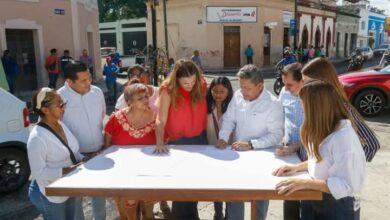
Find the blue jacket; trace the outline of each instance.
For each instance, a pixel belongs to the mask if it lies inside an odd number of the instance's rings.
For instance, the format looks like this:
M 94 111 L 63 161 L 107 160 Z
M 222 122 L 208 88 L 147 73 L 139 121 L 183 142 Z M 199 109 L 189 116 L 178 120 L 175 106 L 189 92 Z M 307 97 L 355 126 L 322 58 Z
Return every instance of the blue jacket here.
M 112 83 L 116 82 L 117 76 L 116 78 L 116 74 L 119 70 L 119 68 L 113 63 L 109 64 L 111 65 L 106 64 L 104 65 L 103 74 L 104 74 L 106 78 L 105 79 L 107 82 Z
M 285 66 L 296 62 L 295 56 L 291 55 L 292 56 L 289 56 L 283 59 L 283 65 Z
M 249 57 L 252 57 L 254 52 L 253 53 L 253 49 L 251 47 L 247 47 L 245 51 L 245 55 Z

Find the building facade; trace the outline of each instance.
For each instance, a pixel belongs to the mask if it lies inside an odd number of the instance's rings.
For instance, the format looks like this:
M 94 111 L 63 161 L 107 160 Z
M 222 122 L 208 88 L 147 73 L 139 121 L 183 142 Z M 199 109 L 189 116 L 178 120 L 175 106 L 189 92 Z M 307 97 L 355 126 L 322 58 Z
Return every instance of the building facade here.
M 101 47 L 115 47 L 120 54 L 127 55 L 134 55 L 132 54 L 135 50 L 139 50 L 143 51 L 145 49 L 147 41 L 147 30 L 146 26 L 147 20 L 146 18 L 141 18 L 139 19 L 121 20 L 114 22 L 107 22 L 99 24 L 100 33 L 100 37 Z
M 16 60 L 18 64 L 20 72 L 17 80 L 17 90 L 21 91 L 28 90 L 34 90 L 48 84 L 48 75 L 44 67 L 45 57 L 49 55 L 52 48 L 56 48 L 59 56 L 62 56 L 63 50 L 69 50 L 72 57 L 78 59 L 83 49 L 87 49 L 93 58 L 95 70 L 98 78 L 101 77 L 99 28 L 98 25 L 99 20 L 97 2 L 96 0 L 70 0 L 64 1 L 42 0 L 2 0 L 0 3 L 0 47 L 1 51 L 9 49 L 11 54 Z
M 360 17 L 357 15 L 359 10 L 355 9 L 351 9 L 340 7 L 337 14 L 336 31 L 336 39 L 335 54 L 337 58 L 342 58 L 350 56 L 350 55 L 357 46 L 358 35 L 359 29 L 359 25 Z
M 260 66 L 269 65 L 281 59 L 282 51 L 284 46 L 293 44 L 293 38 L 290 33 L 290 20 L 293 19 L 294 7 L 294 1 L 290 0 L 275 0 L 271 1 L 263 0 L 207 0 L 169 0 L 167 3 L 167 21 L 169 56 L 176 60 L 180 58 L 190 58 L 194 50 L 199 50 L 203 61 L 204 68 L 224 68 L 239 67 L 247 63 L 244 53 L 247 46 L 251 45 L 254 51 L 253 63 Z M 164 16 L 162 2 L 156 7 L 157 27 L 157 45 L 161 48 L 165 48 Z M 148 7 L 148 44 L 152 44 L 152 30 L 150 1 Z
M 373 8 L 371 8 L 369 12 L 368 23 L 368 31 L 367 33 L 369 37 L 369 40 L 368 45 L 373 49 L 377 48 L 381 45 L 386 41 L 385 34 L 385 19 L 386 17 L 382 11 L 377 10 Z
M 310 1 L 308 0 L 300 0 L 299 3 L 298 9 L 299 41 L 299 45 L 303 47 L 303 48 L 307 48 L 311 45 L 317 49 L 323 45 L 326 51 L 326 56 L 332 58 L 335 56 L 334 45 L 335 47 L 335 39 L 336 17 L 337 8 L 336 7 L 336 0 L 323 1 L 319 0 Z

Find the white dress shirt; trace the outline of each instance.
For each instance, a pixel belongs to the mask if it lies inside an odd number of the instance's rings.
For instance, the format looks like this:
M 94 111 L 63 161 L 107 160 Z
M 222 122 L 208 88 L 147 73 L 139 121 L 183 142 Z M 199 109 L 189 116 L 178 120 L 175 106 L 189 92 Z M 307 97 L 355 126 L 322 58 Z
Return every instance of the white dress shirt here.
M 222 125 L 219 135 L 219 137 L 227 142 L 231 133 L 234 131 L 234 141 L 250 141 L 255 149 L 265 148 L 277 145 L 282 141 L 283 136 L 284 120 L 283 109 L 278 99 L 265 89 L 264 89 L 257 99 L 250 101 L 244 100 L 241 90 L 236 91 L 229 105 L 227 110 L 223 116 Z
M 80 145 L 80 153 L 88 153 L 95 152 L 101 149 L 103 145 L 103 120 L 105 116 L 106 110 L 105 100 L 104 95 L 100 88 L 92 85 L 90 91 L 82 96 L 76 92 L 66 84 L 58 90 L 58 92 L 62 98 L 67 103 L 62 121 L 76 137 Z
M 30 135 L 27 144 L 28 157 L 31 171 L 32 178 L 36 180 L 42 194 L 45 195 L 45 187 L 61 177 L 63 176 L 62 168 L 71 166 L 72 164 L 69 151 L 61 142 L 60 140 L 47 129 L 40 126 L 35 126 L 30 133 Z M 64 131 L 68 145 L 73 152 L 77 161 L 81 161 L 83 156 L 79 153 L 79 148 L 78 141 L 66 126 L 61 121 L 60 123 Z M 61 203 L 67 200 L 69 197 L 61 197 L 47 196 L 47 198 L 50 202 L 57 203 Z
M 342 120 L 338 129 L 327 137 L 320 145 L 320 153 L 322 160 L 317 163 L 315 158 L 309 154 L 308 165 L 308 171 L 310 176 L 315 179 L 326 180 L 329 189 L 333 197 L 336 199 L 355 196 L 361 190 L 366 174 L 366 161 L 364 152 L 360 141 L 349 120 Z

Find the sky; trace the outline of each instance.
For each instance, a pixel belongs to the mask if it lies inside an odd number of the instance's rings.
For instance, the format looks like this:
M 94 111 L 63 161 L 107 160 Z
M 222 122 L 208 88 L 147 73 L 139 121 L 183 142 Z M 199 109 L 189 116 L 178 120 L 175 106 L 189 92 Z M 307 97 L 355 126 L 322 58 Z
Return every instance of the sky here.
M 370 0 L 371 5 L 380 9 L 385 10 L 386 14 L 386 15 L 390 16 L 390 0 Z M 341 0 L 339 0 L 339 3 L 343 1 Z

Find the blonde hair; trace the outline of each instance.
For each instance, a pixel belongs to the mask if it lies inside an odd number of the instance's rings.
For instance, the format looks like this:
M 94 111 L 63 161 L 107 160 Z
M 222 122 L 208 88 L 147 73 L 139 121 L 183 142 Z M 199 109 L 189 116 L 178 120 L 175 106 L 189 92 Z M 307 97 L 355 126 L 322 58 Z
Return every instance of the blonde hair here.
M 126 87 L 124 91 L 124 98 L 127 104 L 130 100 L 131 103 L 133 100 L 135 95 L 145 93 L 148 95 L 148 88 L 143 84 L 139 83 L 135 83 L 127 86 Z
M 319 163 L 322 159 L 322 158 L 319 152 L 320 145 L 324 139 L 338 128 L 341 119 L 348 119 L 348 114 L 344 105 L 343 100 L 339 95 L 336 90 L 331 84 L 321 80 L 310 80 L 304 84 L 298 95 L 302 101 L 304 113 L 304 120 L 301 129 L 301 140 L 309 155 L 314 156 Z
M 171 97 L 172 102 L 174 107 L 179 99 L 183 98 L 179 91 L 180 85 L 178 79 L 185 77 L 190 77 L 195 75 L 196 79 L 195 84 L 190 93 L 191 98 L 191 102 L 193 105 L 201 101 L 204 97 L 204 92 L 202 86 L 202 71 L 198 68 L 196 64 L 189 60 L 181 59 L 176 62 L 172 72 L 166 80 L 162 83 L 162 87 L 166 87 L 168 89 L 168 93 Z

